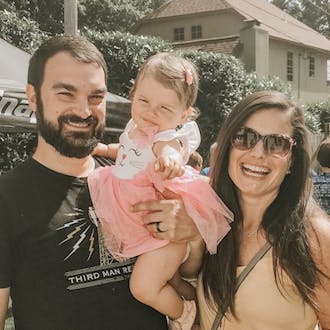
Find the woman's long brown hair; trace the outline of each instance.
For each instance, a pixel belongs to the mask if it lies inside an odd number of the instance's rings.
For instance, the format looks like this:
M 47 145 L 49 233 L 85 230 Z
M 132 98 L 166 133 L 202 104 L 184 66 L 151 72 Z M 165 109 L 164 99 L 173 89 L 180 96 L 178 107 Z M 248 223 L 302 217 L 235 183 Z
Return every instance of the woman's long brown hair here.
M 234 220 L 231 225 L 231 230 L 218 246 L 217 254 L 213 255 L 206 254 L 202 268 L 204 292 L 208 302 L 211 298 L 224 314 L 228 307 L 235 317 L 235 298 L 236 270 L 239 258 L 239 229 L 242 224 L 243 217 L 238 200 L 236 188 L 228 173 L 229 154 L 231 147 L 231 137 L 246 121 L 251 115 L 261 110 L 276 109 L 289 113 L 293 130 L 293 134 L 296 144 L 292 150 L 292 160 L 291 173 L 286 176 L 281 185 L 277 197 L 265 211 L 261 225 L 266 234 L 267 239 L 273 246 L 273 265 L 276 282 L 278 283 L 280 269 L 285 271 L 297 288 L 304 301 L 315 308 L 315 303 L 313 299 L 315 285 L 318 283 L 318 270 L 313 260 L 306 232 L 306 209 L 310 199 L 310 162 L 308 138 L 308 132 L 305 126 L 301 109 L 290 101 L 285 95 L 274 91 L 261 91 L 249 95 L 236 105 L 222 126 L 217 141 L 218 145 L 215 153 L 214 166 L 211 170 L 211 185 L 220 197 L 234 213 Z

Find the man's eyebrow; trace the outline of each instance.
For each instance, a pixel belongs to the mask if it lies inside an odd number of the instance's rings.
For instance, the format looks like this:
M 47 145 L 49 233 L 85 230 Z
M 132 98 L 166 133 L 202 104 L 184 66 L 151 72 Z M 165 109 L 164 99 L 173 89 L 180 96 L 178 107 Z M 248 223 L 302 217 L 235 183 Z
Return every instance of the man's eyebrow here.
M 74 86 L 70 84 L 60 82 L 53 85 L 53 89 L 65 89 L 69 91 L 75 92 L 79 90 Z M 99 88 L 92 91 L 92 93 L 97 94 L 103 94 L 107 92 L 107 88 L 105 87 L 101 88 Z
M 107 88 L 103 87 L 105 88 L 100 88 L 93 91 L 93 93 L 98 94 L 103 94 L 107 92 Z
M 52 88 L 55 89 L 65 89 L 69 91 L 73 91 L 73 92 L 77 91 L 77 88 L 74 86 L 70 84 L 64 83 L 60 83 L 62 82 L 54 84 Z

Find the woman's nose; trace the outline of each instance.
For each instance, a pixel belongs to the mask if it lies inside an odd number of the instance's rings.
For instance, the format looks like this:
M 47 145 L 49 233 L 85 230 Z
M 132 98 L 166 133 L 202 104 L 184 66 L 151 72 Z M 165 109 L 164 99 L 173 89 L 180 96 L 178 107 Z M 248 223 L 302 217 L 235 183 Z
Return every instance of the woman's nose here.
M 256 157 L 264 157 L 266 154 L 263 144 L 263 140 L 261 138 L 256 144 L 250 151 L 250 154 L 254 155 Z

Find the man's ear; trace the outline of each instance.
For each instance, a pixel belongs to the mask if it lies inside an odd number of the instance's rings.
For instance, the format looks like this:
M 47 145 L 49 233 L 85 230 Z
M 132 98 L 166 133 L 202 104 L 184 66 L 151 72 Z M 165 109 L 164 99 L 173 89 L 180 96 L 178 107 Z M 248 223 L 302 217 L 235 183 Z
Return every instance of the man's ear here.
M 33 85 L 29 84 L 27 84 L 26 89 L 26 93 L 29 104 L 29 106 L 33 112 L 36 112 L 37 108 L 37 99 L 36 95 L 35 88 Z

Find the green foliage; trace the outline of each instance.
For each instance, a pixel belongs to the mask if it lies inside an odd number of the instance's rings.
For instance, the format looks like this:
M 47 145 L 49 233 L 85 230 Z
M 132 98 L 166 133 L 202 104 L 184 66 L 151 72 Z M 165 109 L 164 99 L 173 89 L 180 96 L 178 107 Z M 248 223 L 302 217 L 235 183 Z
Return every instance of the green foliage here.
M 329 0 L 272 0 L 271 2 L 278 7 L 297 19 L 313 29 L 319 32 L 325 36 L 329 38 L 330 36 L 330 21 Z
M 109 72 L 108 87 L 111 92 L 127 97 L 133 81 L 137 74 L 139 68 L 148 57 L 159 52 L 171 50 L 171 46 L 167 43 L 159 38 L 142 36 L 136 36 L 129 33 L 115 32 L 103 32 L 103 33 L 90 30 L 86 30 L 84 33 L 86 37 L 94 43 L 100 50 L 103 54 L 107 63 Z
M 130 0 L 113 1 L 107 0 L 82 0 L 79 4 L 79 26 L 81 27 L 88 26 L 89 29 L 100 31 L 126 31 L 141 18 L 144 16 L 144 11 L 137 9 Z
M 292 93 L 291 86 L 287 83 L 282 80 L 278 77 L 274 76 L 269 78 L 263 77 L 258 77 L 256 73 L 254 72 L 252 73 L 247 73 L 244 80 L 244 95 L 247 95 L 253 92 L 264 90 L 275 90 L 283 93 L 289 97 L 292 97 Z
M 30 19 L 24 17 L 20 18 L 16 13 L 5 10 L 0 11 L 0 37 L 10 43 L 30 53 L 32 53 L 41 43 L 45 39 L 47 35 L 39 29 L 38 24 L 34 21 Z
M 196 51 L 186 51 L 181 54 L 185 57 L 188 58 L 198 67 L 200 79 L 200 88 L 197 102 L 197 106 L 201 114 L 197 121 L 201 130 L 202 142 L 199 150 L 205 159 L 209 152 L 209 146 L 213 143 L 217 136 L 219 129 L 225 118 L 232 108 L 241 98 L 244 92 L 243 87 L 245 76 L 245 72 L 240 61 L 235 58 L 221 54 Z
M 139 0 L 81 0 L 79 3 L 79 25 L 81 28 L 88 27 L 88 29 L 100 31 L 117 31 L 126 32 L 139 20 L 149 12 L 158 7 L 165 1 L 163 0 L 147 0 L 143 1 Z
M 324 125 L 326 122 L 330 122 L 330 101 L 322 101 L 324 102 L 309 103 L 304 105 L 303 108 L 307 126 L 311 129 L 312 132 L 317 133 L 324 132 Z
M 0 133 L 0 174 L 18 165 L 30 156 L 35 145 L 36 135 L 35 133 Z

